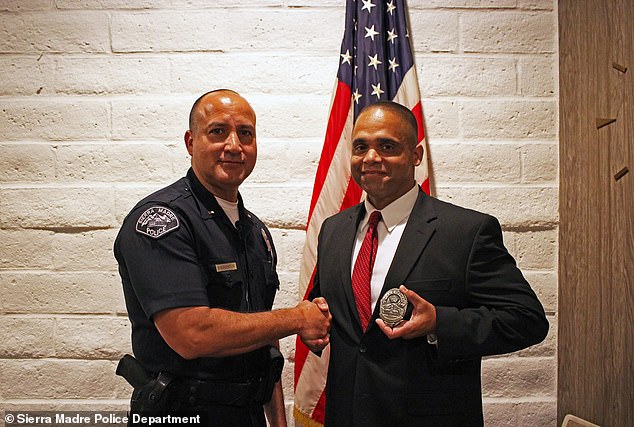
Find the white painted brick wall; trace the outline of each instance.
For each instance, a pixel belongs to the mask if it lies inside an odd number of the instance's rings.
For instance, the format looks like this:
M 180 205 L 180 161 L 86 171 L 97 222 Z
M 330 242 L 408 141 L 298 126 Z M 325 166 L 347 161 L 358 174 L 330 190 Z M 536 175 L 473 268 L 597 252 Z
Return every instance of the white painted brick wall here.
M 274 306 L 287 307 L 296 304 L 299 265 L 313 177 L 317 166 L 336 72 L 344 18 L 343 0 L 83 0 L 6 0 L 0 3 L 0 344 L 0 410 L 81 409 L 125 409 L 130 389 L 113 371 L 118 356 L 130 350 L 130 330 L 111 244 L 123 218 L 138 199 L 183 175 L 189 162 L 182 140 L 191 103 L 204 90 L 221 87 L 235 88 L 250 100 L 258 115 L 259 158 L 255 171 L 241 190 L 248 206 L 270 225 L 279 252 L 281 288 Z M 557 127 L 557 16 L 555 0 L 409 0 L 411 37 L 415 52 L 436 195 L 443 199 L 496 215 L 502 224 L 506 244 L 544 304 L 552 326 L 544 343 L 513 354 L 488 358 L 483 363 L 484 408 L 487 426 L 555 426 L 556 415 L 558 170 Z M 288 360 L 284 372 L 287 408 L 291 408 L 294 336 L 281 341 Z

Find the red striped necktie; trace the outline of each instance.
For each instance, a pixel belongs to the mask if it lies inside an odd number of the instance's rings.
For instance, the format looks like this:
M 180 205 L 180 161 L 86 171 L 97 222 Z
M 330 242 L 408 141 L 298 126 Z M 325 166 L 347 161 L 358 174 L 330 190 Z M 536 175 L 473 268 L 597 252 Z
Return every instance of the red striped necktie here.
M 371 282 L 372 272 L 378 247 L 378 241 L 377 226 L 382 217 L 380 211 L 375 211 L 371 214 L 368 222 L 369 226 L 356 259 L 352 275 L 352 286 L 356 302 L 358 313 L 363 331 L 366 330 L 371 317 Z

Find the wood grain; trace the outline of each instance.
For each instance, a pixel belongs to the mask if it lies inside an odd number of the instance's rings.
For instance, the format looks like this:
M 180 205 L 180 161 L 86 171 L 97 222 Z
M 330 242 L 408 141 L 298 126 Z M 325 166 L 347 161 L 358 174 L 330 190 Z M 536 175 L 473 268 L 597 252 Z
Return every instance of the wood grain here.
M 560 68 L 560 196 L 558 386 L 558 422 L 569 413 L 603 426 L 627 426 L 634 422 L 634 175 L 629 173 L 615 181 L 614 176 L 617 171 L 634 166 L 634 95 L 632 73 L 625 73 L 613 67 L 615 63 L 629 69 L 634 61 L 634 35 L 631 24 L 634 20 L 634 3 L 630 0 L 559 0 Z M 616 122 L 597 128 L 598 118 L 617 118 Z

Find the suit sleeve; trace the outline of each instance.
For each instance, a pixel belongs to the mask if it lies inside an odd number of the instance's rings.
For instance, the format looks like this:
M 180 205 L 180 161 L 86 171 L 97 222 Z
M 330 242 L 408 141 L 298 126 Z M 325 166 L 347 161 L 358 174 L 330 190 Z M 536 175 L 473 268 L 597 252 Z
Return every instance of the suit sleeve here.
M 516 351 L 542 341 L 546 336 L 549 326 L 542 305 L 516 265 L 515 261 L 503 245 L 502 232 L 499 222 L 493 216 L 485 215 L 473 241 L 467 265 L 465 288 L 467 303 L 467 308 L 445 307 L 436 307 L 437 315 L 438 358 L 446 360 L 467 359 Z

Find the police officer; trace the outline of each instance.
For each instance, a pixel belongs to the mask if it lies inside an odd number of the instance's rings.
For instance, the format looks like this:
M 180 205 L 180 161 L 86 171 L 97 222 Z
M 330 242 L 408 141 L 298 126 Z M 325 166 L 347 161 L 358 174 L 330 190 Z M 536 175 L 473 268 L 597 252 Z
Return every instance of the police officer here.
M 270 311 L 279 282 L 276 270 L 276 252 L 268 229 L 255 215 L 245 209 L 238 188 L 254 168 L 257 156 L 255 114 L 248 102 L 237 93 L 225 89 L 205 93 L 193 105 L 184 139 L 192 164 L 186 176 L 140 201 L 127 216 L 116 239 L 114 250 L 119 266 L 128 313 L 132 326 L 132 347 L 139 365 L 134 369 L 120 369 L 135 387 L 131 402 L 131 412 L 177 413 L 183 411 L 201 412 L 212 425 L 266 426 L 265 411 L 271 425 L 286 425 L 281 382 L 279 378 L 281 354 L 276 350 L 279 338 L 298 333 L 302 338 L 327 343 L 330 317 L 325 300 L 305 301 L 292 308 Z

